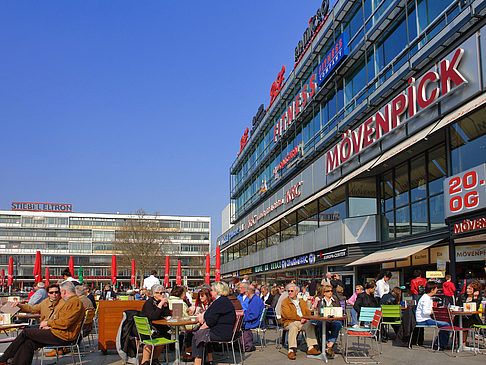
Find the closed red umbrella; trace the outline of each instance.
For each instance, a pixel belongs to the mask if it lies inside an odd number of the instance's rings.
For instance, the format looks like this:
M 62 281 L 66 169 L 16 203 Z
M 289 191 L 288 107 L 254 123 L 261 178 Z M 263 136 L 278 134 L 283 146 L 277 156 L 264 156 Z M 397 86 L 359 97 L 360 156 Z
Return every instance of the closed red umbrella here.
M 13 257 L 9 257 L 8 275 L 8 285 L 10 288 L 13 284 Z
M 215 281 L 217 282 L 221 280 L 220 269 L 220 246 L 216 247 L 215 270 Z
M 111 272 L 111 284 L 114 285 L 116 284 L 117 278 L 117 268 L 116 259 L 116 255 L 112 255 Z
M 165 265 L 165 275 L 164 286 L 167 287 L 169 286 L 169 258 L 170 257 L 166 256 Z
M 210 256 L 208 253 L 206 256 L 206 263 L 205 280 L 205 284 L 210 284 Z
M 181 278 L 182 280 L 181 275 L 182 277 L 181 272 L 181 262 L 182 261 L 178 260 L 177 272 L 176 281 L 176 285 L 181 285 Z
M 2 288 L 5 284 L 5 270 L 3 268 L 1 270 L 0 281 Z
M 42 277 L 41 270 L 42 270 L 41 265 L 41 252 L 39 251 L 37 251 L 35 261 L 33 273 L 34 277 L 34 282 L 37 283 L 42 281 Z
M 74 276 L 74 263 L 72 255 L 69 259 L 69 269 L 71 276 Z
M 45 286 L 47 287 L 49 285 L 50 275 L 49 271 L 49 267 L 46 267 L 45 276 Z
M 131 282 L 132 288 L 136 286 L 136 276 L 135 265 L 135 261 L 133 258 L 131 261 Z

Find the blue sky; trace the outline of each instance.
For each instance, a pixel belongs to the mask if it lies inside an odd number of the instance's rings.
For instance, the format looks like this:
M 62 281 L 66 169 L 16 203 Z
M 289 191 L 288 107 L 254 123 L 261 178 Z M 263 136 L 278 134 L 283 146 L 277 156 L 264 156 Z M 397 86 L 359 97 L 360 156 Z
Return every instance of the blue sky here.
M 261 103 L 268 105 L 270 87 L 282 65 L 286 64 L 286 76 L 293 68 L 294 49 L 321 2 L 317 0 L 299 1 L 161 1 L 15 1 L 0 2 L 0 42 L 2 49 L 0 60 L 0 107 L 2 170 L 0 181 L 0 209 L 10 209 L 11 201 L 62 202 L 72 203 L 74 212 L 132 213 L 141 207 L 150 213 L 212 216 L 212 242 L 221 232 L 221 211 L 229 203 L 229 167 L 236 158 L 241 136 Z

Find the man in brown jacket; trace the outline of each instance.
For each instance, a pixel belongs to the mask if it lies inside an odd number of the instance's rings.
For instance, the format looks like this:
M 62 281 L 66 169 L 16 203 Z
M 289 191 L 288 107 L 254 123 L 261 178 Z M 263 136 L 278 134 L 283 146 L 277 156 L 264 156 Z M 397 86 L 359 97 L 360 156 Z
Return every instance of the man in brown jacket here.
M 292 283 L 287 286 L 288 297 L 283 300 L 281 310 L 281 318 L 283 325 L 288 331 L 288 343 L 289 347 L 288 358 L 292 360 L 296 360 L 297 336 L 299 331 L 304 329 L 308 349 L 307 354 L 310 355 L 318 355 L 322 353 L 316 348 L 317 344 L 314 325 L 307 320 L 302 318 L 304 316 L 310 316 L 311 314 L 305 302 L 297 297 L 299 290 L 298 286 Z
M 22 304 L 19 302 L 12 302 L 11 306 L 18 306 L 22 312 L 36 314 L 40 314 L 40 321 L 46 320 L 51 316 L 54 311 L 56 306 L 61 303 L 60 300 L 60 290 L 58 284 L 50 284 L 47 288 L 47 293 L 48 297 L 38 304 L 32 306 L 28 304 Z
M 39 329 L 35 328 L 24 329 L 20 334 L 9 346 L 0 358 L 0 365 L 6 364 L 9 359 L 13 358 L 13 363 L 17 365 L 31 365 L 35 350 L 46 345 L 51 345 L 66 346 L 71 344 L 76 338 L 80 330 L 82 321 L 84 317 L 84 309 L 83 305 L 75 293 L 75 287 L 71 282 L 65 281 L 60 286 L 60 290 L 63 304 L 56 306 L 54 311 L 50 318 L 41 322 Z

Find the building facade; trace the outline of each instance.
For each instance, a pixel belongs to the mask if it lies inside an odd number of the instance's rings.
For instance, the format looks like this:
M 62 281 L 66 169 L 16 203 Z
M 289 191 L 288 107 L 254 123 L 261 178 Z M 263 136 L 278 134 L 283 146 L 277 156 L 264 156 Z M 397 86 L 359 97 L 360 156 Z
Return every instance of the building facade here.
M 468 241 L 456 240 L 444 208 L 449 177 L 486 163 L 485 87 L 486 83 L 486 30 L 485 26 L 486 1 L 424 0 L 340 0 L 329 10 L 327 1 L 323 1 L 295 50 L 295 66 L 284 82 L 281 72 L 272 88 L 271 103 L 264 113 L 255 119 L 249 138 L 242 141 L 241 151 L 230 169 L 230 195 L 235 207 L 232 216 L 233 226 L 216 240 L 221 249 L 223 277 L 235 277 L 247 274 L 266 281 L 305 280 L 322 277 L 327 270 L 341 273 L 349 293 L 355 283 L 362 283 L 384 269 L 394 271 L 396 283 L 407 284 L 415 267 L 431 272 L 439 267 L 461 278 L 466 268 L 456 256 L 465 250 L 464 243 L 475 246 L 469 250 L 485 250 L 484 236 L 476 235 Z M 484 279 L 484 257 L 479 253 L 467 264 L 476 276 Z
M 210 248 L 210 217 L 166 216 L 157 215 L 82 213 L 72 212 L 72 205 L 65 204 L 13 203 L 11 210 L 0 210 L 0 266 L 7 273 L 9 256 L 14 258 L 14 276 L 17 281 L 33 282 L 33 270 L 36 251 L 41 251 L 42 257 L 43 276 L 45 271 L 45 267 L 49 267 L 50 276 L 56 278 L 60 277 L 62 270 L 68 266 L 70 256 L 74 258 L 75 277 L 79 266 L 83 268 L 83 277 L 90 282 L 106 282 L 110 281 L 111 265 L 111 257 L 114 253 L 114 242 L 125 229 L 130 226 L 129 221 L 156 222 L 156 226 L 161 235 L 161 241 L 164 246 L 162 251 L 170 257 L 170 282 L 175 282 L 177 266 L 177 261 L 181 259 L 182 275 L 188 286 L 199 285 L 204 278 L 205 260 Z M 118 256 L 118 275 L 117 280 L 126 286 L 130 285 L 131 266 L 121 266 L 121 256 Z M 152 269 L 157 269 L 159 277 L 164 278 L 165 262 L 163 256 L 159 264 Z

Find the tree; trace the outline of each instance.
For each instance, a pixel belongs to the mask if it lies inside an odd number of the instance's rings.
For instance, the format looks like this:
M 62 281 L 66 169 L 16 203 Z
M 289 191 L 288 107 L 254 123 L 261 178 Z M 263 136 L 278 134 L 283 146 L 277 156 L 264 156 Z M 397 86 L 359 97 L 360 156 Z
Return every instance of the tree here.
M 139 209 L 133 218 L 126 219 L 121 226 L 115 233 L 114 250 L 121 255 L 120 260 L 120 266 L 131 267 L 131 260 L 135 259 L 136 274 L 139 278 L 139 282 L 142 283 L 144 276 L 154 269 L 158 269 L 158 277 L 164 276 L 162 271 L 165 263 L 165 255 L 170 252 L 170 238 L 168 230 L 164 225 L 163 221 L 157 218 L 157 214 L 149 217 L 143 209 Z

